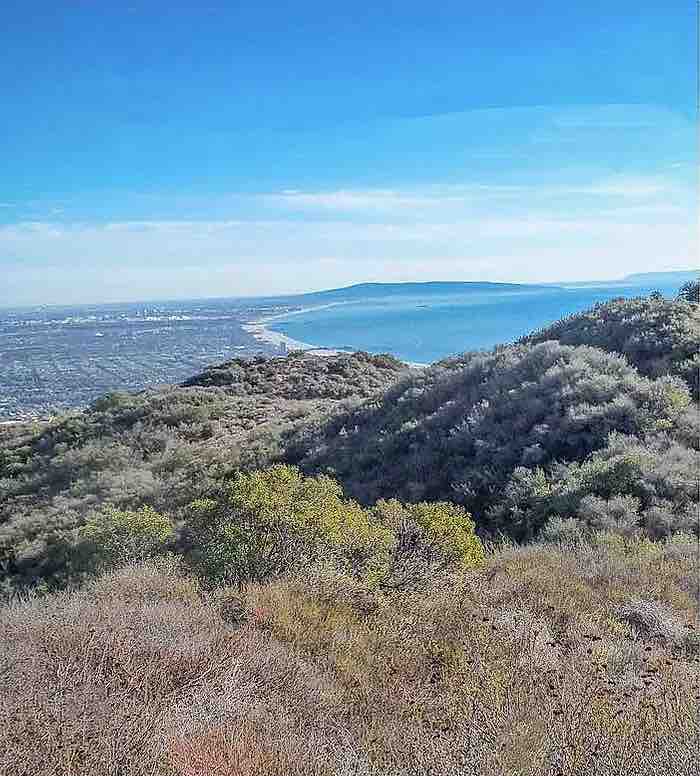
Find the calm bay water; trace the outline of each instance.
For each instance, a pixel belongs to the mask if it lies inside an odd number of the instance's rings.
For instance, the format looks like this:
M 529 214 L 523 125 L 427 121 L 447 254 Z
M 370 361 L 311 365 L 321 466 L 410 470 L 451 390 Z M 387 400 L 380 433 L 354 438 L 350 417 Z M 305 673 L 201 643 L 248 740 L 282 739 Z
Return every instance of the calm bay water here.
M 596 303 L 623 296 L 630 297 L 645 295 L 657 290 L 670 297 L 675 297 L 679 284 L 646 286 L 613 284 L 609 285 L 578 285 L 562 287 L 525 287 L 515 290 L 480 290 L 451 292 L 439 289 L 422 292 L 398 292 L 379 298 L 349 301 L 276 319 L 266 327 L 302 342 L 319 347 L 386 352 L 412 362 L 426 363 L 469 350 L 487 349 L 497 344 L 509 342 L 570 314 L 588 309 Z

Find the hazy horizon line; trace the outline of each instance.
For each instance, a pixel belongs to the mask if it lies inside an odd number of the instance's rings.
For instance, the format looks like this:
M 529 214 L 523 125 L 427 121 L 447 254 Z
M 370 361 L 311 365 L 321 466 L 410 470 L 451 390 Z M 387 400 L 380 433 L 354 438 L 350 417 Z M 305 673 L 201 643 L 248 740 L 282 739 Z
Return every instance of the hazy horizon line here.
M 175 296 L 127 299 L 116 301 L 105 301 L 97 299 L 79 302 L 43 302 L 15 304 L 0 302 L 0 309 L 17 309 L 49 307 L 111 306 L 188 301 L 250 300 L 261 299 L 284 299 L 353 289 L 362 286 L 428 285 L 435 284 L 470 285 L 480 284 L 503 285 L 514 285 L 526 287 L 562 287 L 588 284 L 593 285 L 609 285 L 622 284 L 630 278 L 661 275 L 668 276 L 677 275 L 700 274 L 700 270 L 692 267 L 682 269 L 634 272 L 621 277 L 594 280 L 586 279 L 574 281 L 544 281 L 534 282 L 491 280 L 416 280 L 394 281 L 359 281 L 343 286 L 285 293 L 278 293 L 270 295 L 260 294 L 227 295 L 221 296 Z

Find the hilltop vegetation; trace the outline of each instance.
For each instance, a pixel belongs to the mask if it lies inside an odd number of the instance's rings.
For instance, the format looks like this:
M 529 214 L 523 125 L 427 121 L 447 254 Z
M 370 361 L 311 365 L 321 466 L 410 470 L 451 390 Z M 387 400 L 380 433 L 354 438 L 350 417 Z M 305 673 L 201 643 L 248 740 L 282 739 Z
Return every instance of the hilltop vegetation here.
M 692 303 L 698 301 L 697 282 L 684 285 L 677 301 L 668 301 L 659 295 L 628 300 L 622 299 L 598 305 L 586 312 L 570 316 L 524 338 L 520 342 L 532 344 L 555 340 L 568 345 L 589 345 L 622 355 L 645 376 L 654 377 L 667 374 L 677 375 L 686 381 L 697 400 L 699 393 L 698 375 L 700 371 L 700 316 L 697 305 Z
M 227 387 L 227 393 L 246 396 L 264 395 L 270 397 L 303 400 L 322 398 L 337 400 L 354 397 L 366 398 L 387 388 L 398 376 L 407 370 L 406 365 L 389 355 L 371 355 L 361 352 L 337 355 L 332 357 L 311 355 L 297 350 L 285 358 L 272 358 L 234 359 L 212 367 L 184 382 L 182 386 Z
M 337 477 L 352 496 L 367 503 L 394 493 L 407 500 L 447 498 L 460 501 L 473 513 L 482 531 L 499 530 L 516 539 L 531 539 L 544 524 L 544 515 L 582 517 L 574 494 L 565 502 L 554 499 L 552 482 L 583 477 L 578 468 L 585 463 L 586 485 L 576 491 L 581 499 L 594 495 L 609 501 L 620 496 L 639 496 L 639 490 L 620 476 L 610 485 L 608 471 L 616 455 L 626 462 L 642 446 L 674 458 L 676 471 L 691 479 L 699 457 L 675 438 L 691 439 L 694 418 L 688 388 L 679 378 L 664 376 L 653 380 L 642 376 L 621 357 L 585 346 L 576 347 L 551 341 L 535 345 L 519 345 L 453 359 L 405 379 L 375 401 L 334 416 L 316 428 L 304 427 L 291 437 L 287 456 L 308 471 L 327 471 Z M 665 507 L 691 510 L 697 499 L 690 487 L 685 497 L 668 502 L 660 473 L 644 493 L 644 502 L 627 502 L 640 523 L 639 509 Z M 640 461 L 635 479 L 646 465 Z M 655 461 L 661 454 L 649 453 Z
M 429 776 L 620 776 L 691 776 L 697 769 L 697 672 L 700 653 L 697 565 L 700 423 L 696 404 L 697 308 L 690 301 L 653 298 L 611 302 L 489 353 L 468 353 L 416 371 L 390 357 L 351 353 L 329 358 L 296 353 L 284 358 L 227 361 L 177 386 L 135 394 L 112 394 L 51 423 L 0 428 L 0 564 L 7 602 L 0 610 L 0 771 L 11 776 L 202 776 Z
M 87 565 L 79 529 L 88 520 L 111 508 L 133 510 L 147 505 L 177 521 L 185 507 L 197 497 L 216 493 L 221 483 L 235 471 L 263 466 L 282 457 L 281 436 L 285 430 L 333 412 L 340 404 L 349 406 L 390 385 L 409 368 L 392 358 L 359 353 L 329 358 L 292 353 L 287 359 L 259 359 L 229 362 L 190 380 L 186 386 L 146 391 L 137 394 L 113 393 L 98 400 L 86 411 L 69 414 L 45 425 L 35 424 L 0 428 L 0 565 L 6 587 L 44 582 L 57 585 L 82 575 Z

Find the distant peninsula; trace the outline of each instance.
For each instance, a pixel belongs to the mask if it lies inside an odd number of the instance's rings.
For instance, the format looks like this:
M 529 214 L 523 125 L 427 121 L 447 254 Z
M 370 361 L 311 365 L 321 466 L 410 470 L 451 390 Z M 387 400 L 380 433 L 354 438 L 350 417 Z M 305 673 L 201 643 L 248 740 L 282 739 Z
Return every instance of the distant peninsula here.
M 418 295 L 463 292 L 522 290 L 552 289 L 553 285 L 476 281 L 425 281 L 423 282 L 395 282 L 391 283 L 375 282 L 368 282 L 356 284 L 350 286 L 300 294 L 295 298 L 307 300 L 317 300 L 340 299 L 344 300 L 376 298 L 400 294 L 409 296 L 413 294 Z

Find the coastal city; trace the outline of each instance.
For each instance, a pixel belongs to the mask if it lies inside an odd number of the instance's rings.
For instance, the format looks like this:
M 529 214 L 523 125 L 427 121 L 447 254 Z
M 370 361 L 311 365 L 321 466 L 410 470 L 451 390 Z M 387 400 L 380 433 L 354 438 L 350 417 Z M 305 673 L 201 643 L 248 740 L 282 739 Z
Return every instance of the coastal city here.
M 0 310 L 0 422 L 23 421 L 50 417 L 67 409 L 85 406 L 102 394 L 115 390 L 137 391 L 149 387 L 180 382 L 211 364 L 237 356 L 272 355 L 287 352 L 284 338 L 272 337 L 267 341 L 260 325 L 253 322 L 264 316 L 284 312 L 285 307 L 228 300 L 216 300 L 139 305 L 135 304 L 64 308 L 38 308 L 18 310 Z

